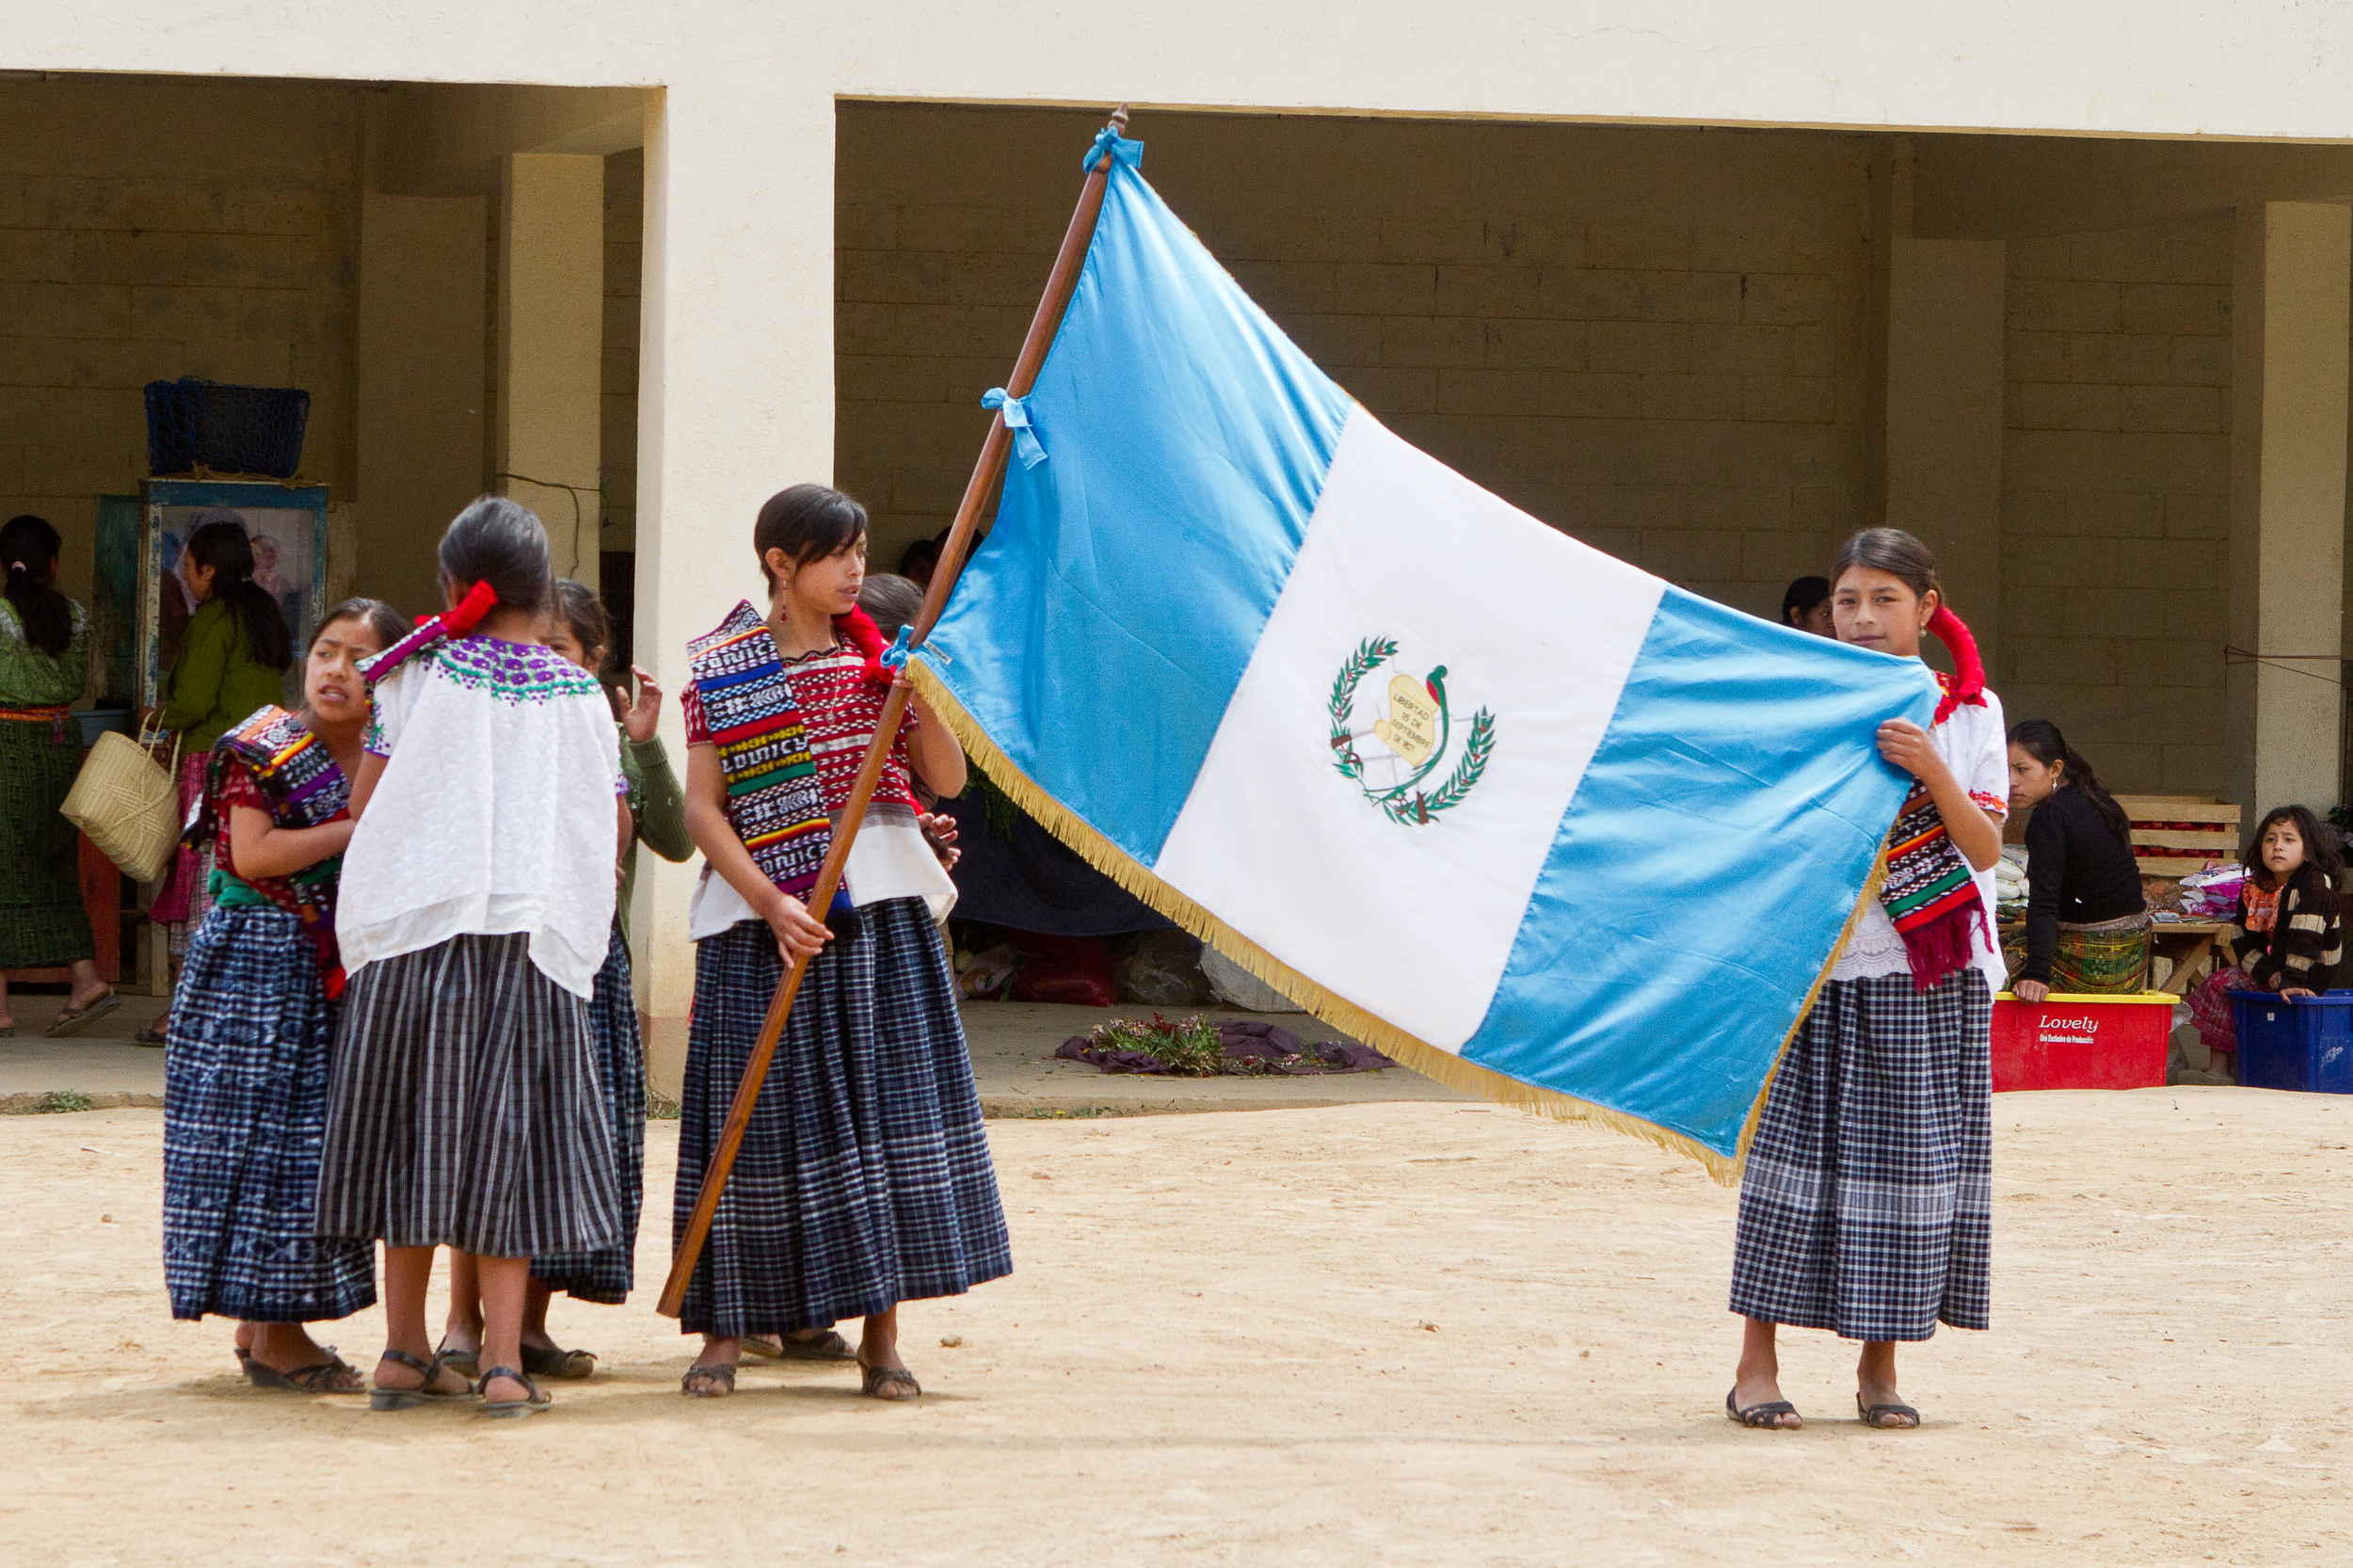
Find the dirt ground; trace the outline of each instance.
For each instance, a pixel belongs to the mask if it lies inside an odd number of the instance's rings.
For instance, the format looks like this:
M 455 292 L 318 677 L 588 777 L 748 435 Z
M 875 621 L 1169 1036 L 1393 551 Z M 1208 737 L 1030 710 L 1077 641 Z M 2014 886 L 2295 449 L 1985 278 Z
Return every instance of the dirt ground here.
M 255 1393 L 235 1375 L 226 1324 L 170 1321 L 158 1273 L 159 1112 L 130 1110 L 0 1120 L 0 1562 L 35 1564 L 909 1563 L 1977 1563 L 2339 1565 L 2353 1562 L 2353 1099 L 2212 1089 L 2009 1096 L 1997 1099 L 1995 1329 L 1942 1336 L 1906 1355 L 1904 1388 L 1928 1416 L 1919 1432 L 1868 1432 L 1852 1419 L 1850 1349 L 1819 1333 L 1791 1337 L 1784 1385 L 1814 1423 L 1796 1435 L 1742 1432 L 1721 1415 L 1737 1336 L 1723 1305 L 1735 1199 L 1686 1163 L 1628 1140 L 1498 1110 L 1435 1103 L 991 1126 L 1019 1272 L 964 1299 L 906 1308 L 904 1347 L 929 1393 L 918 1408 L 862 1401 L 838 1368 L 751 1369 L 733 1400 L 688 1403 L 675 1390 L 689 1348 L 649 1306 L 664 1257 L 675 1123 L 652 1127 L 639 1302 L 619 1309 L 558 1304 L 558 1336 L 600 1351 L 608 1369 L 529 1422 L 487 1422 L 457 1408 L 374 1416 L 360 1400 Z M 382 1331 L 374 1312 L 327 1332 L 364 1365 Z

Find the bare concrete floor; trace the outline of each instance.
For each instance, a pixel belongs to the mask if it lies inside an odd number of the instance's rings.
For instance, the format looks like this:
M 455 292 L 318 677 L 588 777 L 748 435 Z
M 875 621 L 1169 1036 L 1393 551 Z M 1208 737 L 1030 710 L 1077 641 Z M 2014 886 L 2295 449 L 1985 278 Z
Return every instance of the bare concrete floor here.
M 1785 1384 L 1811 1423 L 1794 1435 L 1742 1432 L 1721 1414 L 1737 1336 L 1723 1307 L 1735 1199 L 1688 1164 L 1636 1142 L 1477 1105 L 1403 1103 L 1228 1115 L 992 1123 L 1017 1271 L 962 1298 L 904 1307 L 904 1352 L 928 1392 L 911 1408 L 864 1401 L 839 1368 L 750 1369 L 733 1400 L 689 1403 L 676 1390 L 690 1347 L 647 1305 L 664 1261 L 675 1127 L 651 1128 L 638 1299 L 619 1309 L 558 1303 L 556 1333 L 607 1359 L 541 1418 L 499 1424 L 454 1408 L 375 1416 L 359 1400 L 252 1392 L 235 1375 L 227 1323 L 173 1323 L 159 1284 L 159 1114 L 138 1110 L 0 1118 L 0 1561 L 29 1564 L 1426 1564 L 1878 1563 L 2329 1565 L 2353 1561 L 2353 1099 L 2215 1089 L 1997 1096 L 1995 1327 L 1905 1351 L 1904 1388 L 1928 1417 L 1921 1432 L 1869 1432 L 1852 1419 L 1851 1348 L 1819 1333 L 1789 1336 Z M 322 1332 L 364 1362 L 381 1338 L 375 1311 Z
M 1148 1017 L 1154 1010 L 1140 1005 L 1103 1009 L 983 1001 L 964 1007 L 968 1040 L 986 1116 L 1090 1116 L 1326 1106 L 1418 1098 L 1469 1103 L 1468 1097 L 1401 1067 L 1363 1074 L 1194 1080 L 1105 1074 L 1088 1064 L 1051 1060 L 1062 1041 L 1113 1017 Z M 0 1112 L 31 1112 L 60 1090 L 87 1096 L 89 1107 L 162 1106 L 163 1051 L 132 1044 L 131 1036 L 164 1011 L 162 999 L 126 996 L 120 1008 L 74 1037 L 51 1041 L 42 1034 L 65 999 L 61 994 L 16 993 L 17 1037 L 0 1041 Z M 1263 1018 L 1312 1041 L 1348 1038 L 1305 1015 L 1256 1015 L 1207 1009 L 1208 1016 Z

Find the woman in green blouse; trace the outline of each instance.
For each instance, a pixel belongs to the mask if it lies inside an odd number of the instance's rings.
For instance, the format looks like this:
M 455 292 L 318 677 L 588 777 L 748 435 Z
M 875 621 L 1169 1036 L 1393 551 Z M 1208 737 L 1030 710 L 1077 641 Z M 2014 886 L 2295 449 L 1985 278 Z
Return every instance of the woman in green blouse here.
M 0 602 L 0 1039 L 13 1036 L 15 1021 L 7 998 L 6 969 L 70 966 L 72 992 L 49 1034 L 72 1034 L 120 1004 L 94 967 L 95 948 L 78 875 L 78 833 L 58 811 L 83 761 L 81 732 L 68 707 L 83 696 L 88 669 L 89 637 L 85 611 L 54 587 L 59 534 L 42 518 L 21 514 L 0 528 L 0 570 L 7 580 Z
M 201 791 L 211 749 L 225 731 L 264 707 L 283 701 L 282 675 L 292 663 L 291 634 L 276 600 L 254 581 L 255 560 L 250 539 L 233 509 L 218 508 L 205 514 L 188 539 L 176 571 L 196 609 L 184 632 L 153 723 L 181 736 L 179 794 L 183 817 Z M 182 849 L 148 910 L 151 920 L 173 925 L 174 954 L 184 945 L 186 932 L 209 904 L 203 888 L 210 868 L 198 854 Z M 136 1037 L 142 1043 L 160 1046 L 168 1020 L 162 1017 Z
M 200 524 L 189 538 L 178 570 L 196 610 L 182 637 L 178 654 L 167 679 L 166 702 L 157 718 L 162 728 L 182 734 L 183 756 L 206 754 L 227 729 L 263 707 L 283 701 L 283 672 L 291 665 L 291 633 L 276 600 L 253 580 L 255 560 L 250 539 L 233 513 Z

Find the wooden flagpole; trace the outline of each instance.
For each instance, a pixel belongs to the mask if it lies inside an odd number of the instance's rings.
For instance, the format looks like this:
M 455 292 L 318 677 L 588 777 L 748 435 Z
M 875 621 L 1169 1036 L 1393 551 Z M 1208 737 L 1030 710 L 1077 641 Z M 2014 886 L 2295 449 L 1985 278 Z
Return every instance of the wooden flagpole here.
M 783 973 L 707 1168 L 687 1227 L 675 1245 L 673 1264 L 656 1307 L 663 1315 L 677 1318 L 741 1144 L 808 969 L 808 959 L 794 958 Z M 1085 177 L 1081 194 L 1005 391 L 1016 398 L 1029 394 L 1075 290 L 1103 202 L 1114 153 L 1107 147 Z M 909 646 L 920 646 L 938 618 L 970 549 L 982 507 L 1003 470 L 1012 440 L 1000 410 L 995 415 L 913 628 Z M 913 693 L 904 667 L 898 670 L 808 905 L 813 912 L 828 908 L 841 882 L 845 864 Z M 1128 109 L 1123 103 L 1111 116 L 1111 129 L 1124 136 Z

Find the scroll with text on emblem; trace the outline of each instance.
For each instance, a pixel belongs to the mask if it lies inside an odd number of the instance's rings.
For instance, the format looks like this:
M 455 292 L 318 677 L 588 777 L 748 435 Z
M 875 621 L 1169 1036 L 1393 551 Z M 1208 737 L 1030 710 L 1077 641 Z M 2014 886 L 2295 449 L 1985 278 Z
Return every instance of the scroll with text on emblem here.
M 1290 344 L 1124 159 L 1114 168 L 1078 288 L 1033 389 L 1002 404 L 1023 439 L 991 533 L 910 667 L 993 780 L 1122 885 L 1307 1008 L 1431 1076 L 1494 1098 L 1601 1121 L 1689 1153 L 1730 1180 L 1765 1082 L 1860 903 L 1907 781 L 1877 756 L 1875 728 L 1892 715 L 1927 723 L 1934 691 L 1924 666 L 1775 626 L 1691 594 L 1579 543 L 1453 472 L 1384 426 Z

